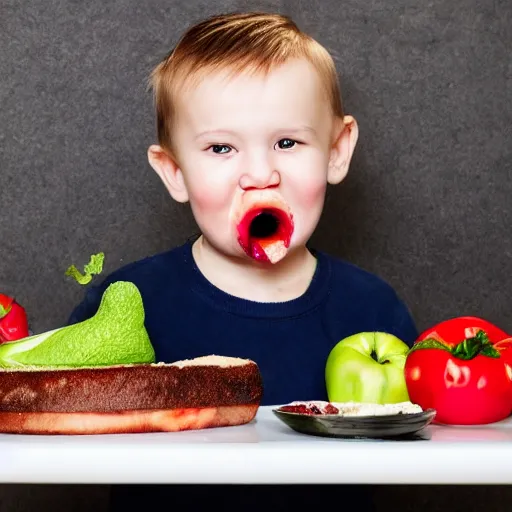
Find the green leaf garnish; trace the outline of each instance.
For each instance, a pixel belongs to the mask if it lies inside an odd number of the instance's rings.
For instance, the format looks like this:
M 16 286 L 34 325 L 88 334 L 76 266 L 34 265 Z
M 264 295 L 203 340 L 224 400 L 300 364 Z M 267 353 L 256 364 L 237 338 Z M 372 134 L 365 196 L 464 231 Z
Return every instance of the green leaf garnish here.
M 72 265 L 66 270 L 65 275 L 73 277 L 80 285 L 85 285 L 91 282 L 93 275 L 97 275 L 101 273 L 103 269 L 104 257 L 104 253 L 102 252 L 91 256 L 89 263 L 84 266 L 84 272 L 83 274 L 77 269 L 75 265 Z

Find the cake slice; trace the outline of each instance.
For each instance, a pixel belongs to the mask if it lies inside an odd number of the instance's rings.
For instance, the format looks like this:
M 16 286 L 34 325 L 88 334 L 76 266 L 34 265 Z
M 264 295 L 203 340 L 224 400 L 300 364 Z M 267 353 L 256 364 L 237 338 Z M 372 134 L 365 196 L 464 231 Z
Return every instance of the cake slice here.
M 211 355 L 169 364 L 159 363 L 71 368 L 30 368 L 0 369 L 0 433 L 31 434 L 95 434 L 168 432 L 238 425 L 250 422 L 256 415 L 263 393 L 262 378 L 257 364 L 251 360 Z

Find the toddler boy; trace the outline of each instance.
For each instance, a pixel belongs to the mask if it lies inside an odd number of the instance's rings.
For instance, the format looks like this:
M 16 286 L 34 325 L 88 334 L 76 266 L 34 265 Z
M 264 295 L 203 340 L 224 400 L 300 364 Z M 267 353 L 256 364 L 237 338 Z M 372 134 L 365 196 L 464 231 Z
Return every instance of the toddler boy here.
M 327 184 L 338 184 L 345 178 L 358 137 L 357 120 L 344 113 L 334 63 L 326 50 L 285 16 L 266 14 L 233 14 L 211 18 L 189 29 L 175 48 L 156 68 L 150 77 L 156 106 L 158 143 L 148 149 L 148 160 L 176 202 L 189 202 L 201 233 L 195 241 L 128 265 L 112 273 L 102 284 L 92 288 L 70 317 L 70 324 L 94 315 L 107 285 L 121 279 L 134 282 L 141 292 L 146 312 L 146 326 L 159 361 L 169 362 L 211 354 L 253 359 L 260 367 L 264 385 L 263 405 L 286 403 L 295 400 L 327 400 L 324 373 L 328 353 L 338 341 L 360 331 L 388 331 L 411 345 L 418 333 L 406 307 L 389 285 L 370 273 L 307 245 L 321 215 Z M 169 488 L 124 489 L 114 488 L 113 509 L 147 504 Z M 315 504 L 318 494 L 303 487 L 273 494 L 271 502 L 275 508 Z M 252 499 L 246 488 L 238 499 L 232 486 L 225 502 L 245 511 L 263 505 L 258 489 Z M 174 488 L 170 496 L 174 506 L 190 504 L 190 489 Z M 364 510 L 366 492 L 357 495 L 358 509 Z M 200 488 L 194 490 L 193 503 L 201 507 Z M 340 491 L 347 502 L 351 487 Z
M 70 323 L 81 321 L 95 314 L 106 286 L 121 279 L 135 283 L 141 292 L 146 312 L 146 326 L 159 361 L 169 362 L 211 354 L 253 359 L 260 367 L 264 385 L 263 405 L 286 403 L 293 400 L 326 400 L 324 369 L 329 352 L 342 338 L 361 331 L 388 331 L 411 345 L 417 334 L 412 317 L 395 292 L 385 281 L 347 262 L 307 246 L 321 214 L 327 185 L 335 185 L 345 179 L 358 136 L 357 120 L 343 112 L 335 66 L 328 52 L 287 18 L 278 15 L 249 13 L 216 16 L 189 29 L 173 51 L 155 69 L 151 77 L 156 109 L 158 142 L 147 150 L 149 161 L 176 202 L 189 202 L 201 233 L 195 241 L 128 265 L 112 273 L 99 285 L 91 288 L 71 316 Z

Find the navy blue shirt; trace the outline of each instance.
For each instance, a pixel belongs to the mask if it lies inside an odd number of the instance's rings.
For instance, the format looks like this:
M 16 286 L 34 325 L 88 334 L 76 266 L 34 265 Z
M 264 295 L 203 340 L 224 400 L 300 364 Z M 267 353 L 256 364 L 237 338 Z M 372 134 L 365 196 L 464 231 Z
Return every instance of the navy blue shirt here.
M 411 346 L 418 334 L 413 320 L 407 308 L 390 286 L 380 278 L 351 264 L 318 251 L 312 251 L 317 259 L 316 271 L 308 290 L 298 298 L 287 302 L 261 303 L 238 298 L 224 292 L 212 285 L 200 272 L 192 256 L 192 242 L 188 242 L 178 248 L 132 263 L 114 272 L 99 285 L 90 287 L 84 300 L 71 315 L 68 323 L 76 323 L 90 317 L 97 311 L 103 292 L 110 283 L 121 280 L 133 282 L 141 292 L 145 310 L 145 324 L 156 354 L 156 361 L 169 362 L 212 354 L 252 359 L 258 364 L 263 378 L 264 394 L 262 405 L 282 404 L 297 400 L 327 400 L 324 372 L 327 358 L 331 350 L 338 341 L 352 334 L 365 331 L 380 331 L 392 333 Z

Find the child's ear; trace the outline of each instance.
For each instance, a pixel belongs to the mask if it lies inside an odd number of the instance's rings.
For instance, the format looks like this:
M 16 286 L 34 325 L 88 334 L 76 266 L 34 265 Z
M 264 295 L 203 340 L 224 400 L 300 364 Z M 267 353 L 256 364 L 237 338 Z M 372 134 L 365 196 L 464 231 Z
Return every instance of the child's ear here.
M 148 150 L 148 160 L 150 164 L 159 176 L 163 182 L 172 197 L 178 202 L 184 203 L 188 201 L 188 193 L 182 172 L 179 166 L 172 156 L 168 153 L 159 145 L 151 145 Z
M 346 177 L 358 137 L 358 126 L 356 120 L 351 116 L 345 116 L 336 126 L 333 144 L 331 148 L 331 154 L 329 162 L 327 180 L 332 185 L 338 184 Z

